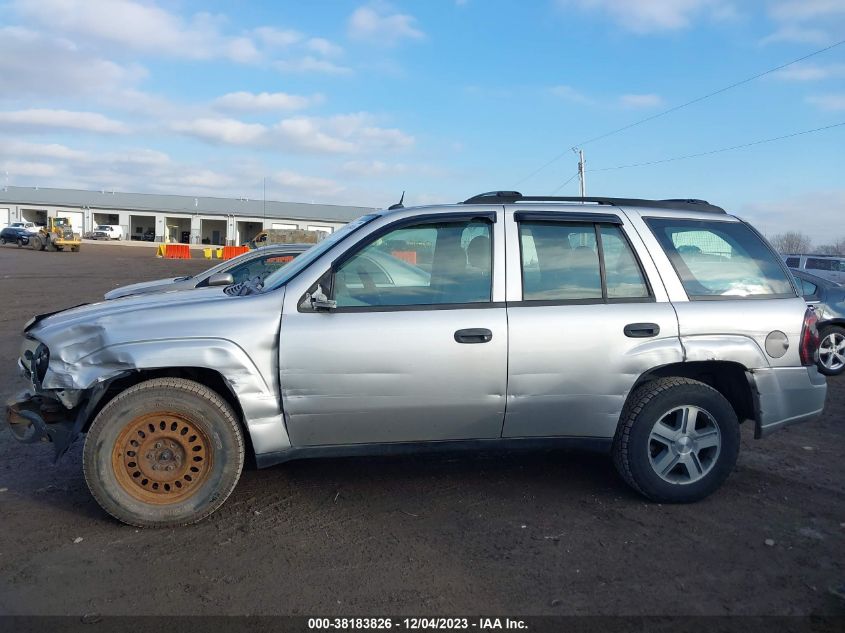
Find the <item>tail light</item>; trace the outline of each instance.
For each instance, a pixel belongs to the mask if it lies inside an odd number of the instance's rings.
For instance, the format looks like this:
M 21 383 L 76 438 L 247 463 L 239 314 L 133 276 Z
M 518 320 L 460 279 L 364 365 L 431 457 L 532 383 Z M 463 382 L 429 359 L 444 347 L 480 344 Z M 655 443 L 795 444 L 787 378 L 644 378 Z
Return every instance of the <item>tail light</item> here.
M 808 308 L 805 313 L 801 337 L 799 353 L 802 365 L 809 366 L 815 364 L 820 342 L 820 336 L 817 327 L 818 318 L 814 309 Z

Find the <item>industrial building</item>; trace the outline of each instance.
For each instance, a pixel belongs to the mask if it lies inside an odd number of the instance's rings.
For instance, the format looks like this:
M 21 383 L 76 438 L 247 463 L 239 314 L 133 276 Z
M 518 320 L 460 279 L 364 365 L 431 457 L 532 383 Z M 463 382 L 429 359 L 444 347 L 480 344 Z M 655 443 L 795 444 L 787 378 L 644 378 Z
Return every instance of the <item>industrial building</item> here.
M 19 187 L 10 186 L 0 189 L 0 228 L 17 221 L 45 224 L 48 217 L 67 217 L 78 232 L 84 234 L 103 224 L 122 226 L 126 239 L 215 245 L 243 244 L 264 229 L 303 229 L 329 232 L 372 210 L 365 207 L 233 198 L 224 198 L 47 188 Z

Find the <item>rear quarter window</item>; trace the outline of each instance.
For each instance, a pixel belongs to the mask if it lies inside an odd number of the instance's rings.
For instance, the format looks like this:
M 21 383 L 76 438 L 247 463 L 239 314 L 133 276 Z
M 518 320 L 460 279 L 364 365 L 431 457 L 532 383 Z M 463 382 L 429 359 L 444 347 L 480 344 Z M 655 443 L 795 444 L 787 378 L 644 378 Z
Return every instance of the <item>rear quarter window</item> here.
M 691 300 L 785 298 L 797 296 L 780 260 L 762 238 L 744 223 L 736 222 L 663 218 L 647 218 L 647 223 L 669 258 Z

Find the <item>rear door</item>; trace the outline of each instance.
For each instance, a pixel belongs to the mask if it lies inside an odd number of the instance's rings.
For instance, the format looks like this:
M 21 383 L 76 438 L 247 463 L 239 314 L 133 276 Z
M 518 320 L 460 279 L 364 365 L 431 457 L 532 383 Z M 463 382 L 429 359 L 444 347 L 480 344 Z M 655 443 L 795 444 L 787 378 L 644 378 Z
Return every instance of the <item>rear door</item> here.
M 508 314 L 510 345 L 508 373 L 508 400 L 503 436 L 573 436 L 607 438 L 614 435 L 625 398 L 638 377 L 650 368 L 682 360 L 676 316 L 656 271 L 635 231 L 630 230 L 622 213 L 582 213 L 520 209 L 508 211 Z

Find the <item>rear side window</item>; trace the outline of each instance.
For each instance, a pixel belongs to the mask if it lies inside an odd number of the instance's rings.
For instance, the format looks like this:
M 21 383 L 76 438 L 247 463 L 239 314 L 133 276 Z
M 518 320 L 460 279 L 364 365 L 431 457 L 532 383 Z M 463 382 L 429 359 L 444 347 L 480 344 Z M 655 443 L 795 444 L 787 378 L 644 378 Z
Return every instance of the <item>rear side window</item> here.
M 600 302 L 604 300 L 650 300 L 650 293 L 639 264 L 620 228 L 616 226 L 576 223 L 526 221 L 519 224 L 522 258 L 523 284 L 523 301 L 561 301 Z
M 793 268 L 798 268 L 800 263 L 800 258 L 796 257 L 790 257 L 786 259 L 786 263 L 788 267 Z
M 749 298 L 783 298 L 795 296 L 795 291 L 780 261 L 762 239 L 748 226 L 739 222 L 728 222 L 663 218 L 648 218 L 646 221 L 671 261 L 690 299 L 695 300 Z
M 806 267 L 807 269 L 828 271 L 839 271 L 843 269 L 840 260 L 816 258 L 807 258 Z

